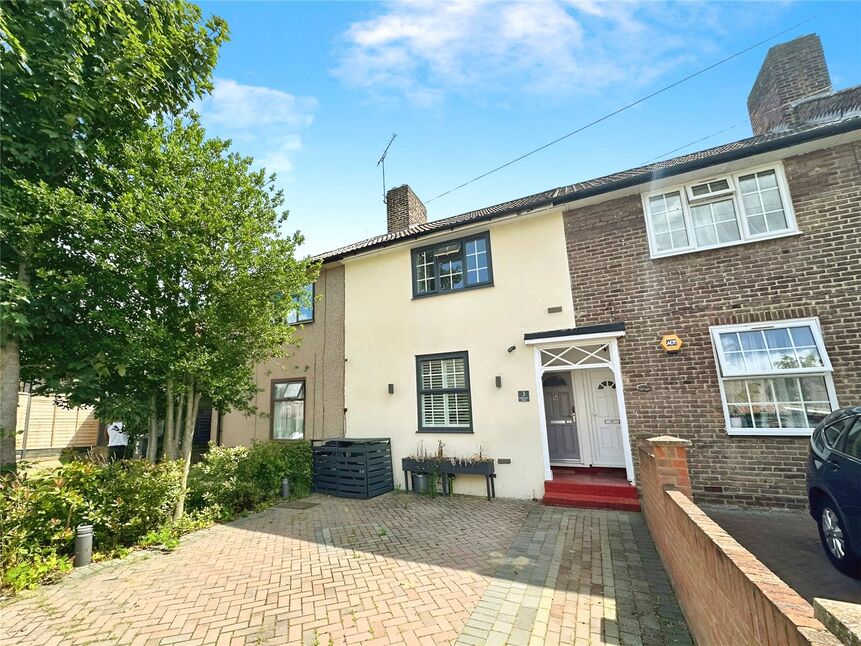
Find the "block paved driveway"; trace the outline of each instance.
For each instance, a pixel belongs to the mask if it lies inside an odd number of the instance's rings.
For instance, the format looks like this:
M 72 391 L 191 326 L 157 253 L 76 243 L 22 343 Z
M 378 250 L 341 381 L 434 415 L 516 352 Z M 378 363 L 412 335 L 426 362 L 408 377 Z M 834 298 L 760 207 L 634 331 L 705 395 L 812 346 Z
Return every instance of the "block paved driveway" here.
M 690 637 L 640 513 L 551 508 L 525 501 L 463 497 L 431 499 L 393 492 L 366 502 L 317 495 L 188 536 L 173 553 L 139 552 L 126 559 L 82 568 L 60 582 L 19 599 L 2 609 L 1 644 L 299 644 L 326 646 L 330 644 L 691 644 Z
M 806 510 L 785 510 L 747 509 L 729 506 L 702 506 L 707 514 L 786 583 L 812 604 L 815 597 L 821 597 L 853 603 L 861 603 L 861 580 L 852 578 L 833 567 L 826 555 L 820 542 L 817 524 Z

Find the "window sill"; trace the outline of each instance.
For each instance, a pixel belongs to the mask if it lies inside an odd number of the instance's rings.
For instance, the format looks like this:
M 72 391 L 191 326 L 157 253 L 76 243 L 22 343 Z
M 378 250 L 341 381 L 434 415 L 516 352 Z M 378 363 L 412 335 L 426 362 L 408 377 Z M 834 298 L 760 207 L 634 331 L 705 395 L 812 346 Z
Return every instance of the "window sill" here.
M 418 300 L 435 297 L 467 292 L 495 286 L 492 282 L 477 285 L 467 286 L 460 289 L 429 293 L 425 294 L 419 294 L 413 293 L 412 300 Z
M 798 229 L 775 235 L 768 235 L 725 243 L 706 247 L 694 248 L 689 248 L 682 250 L 656 254 L 650 250 L 650 259 L 654 260 L 683 255 L 692 254 L 731 247 L 784 238 L 801 235 L 803 232 Z
M 431 434 L 435 433 L 456 434 L 474 434 L 474 431 L 471 429 L 457 428 L 446 428 L 443 427 L 439 428 L 431 428 L 433 429 L 419 428 L 416 433 Z
M 727 435 L 732 436 L 758 437 L 762 436 L 775 437 L 773 436 L 796 437 L 810 437 L 814 429 L 760 429 L 750 429 L 728 428 L 726 431 Z

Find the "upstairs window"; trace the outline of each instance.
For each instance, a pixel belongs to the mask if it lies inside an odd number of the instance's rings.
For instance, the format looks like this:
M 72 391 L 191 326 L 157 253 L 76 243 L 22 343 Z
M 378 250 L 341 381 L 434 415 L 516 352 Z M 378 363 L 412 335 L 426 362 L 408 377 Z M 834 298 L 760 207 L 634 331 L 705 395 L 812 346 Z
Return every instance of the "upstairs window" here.
M 471 403 L 467 352 L 421 356 L 417 357 L 417 379 L 419 432 L 472 432 Z
M 412 254 L 413 276 L 413 296 L 424 296 L 490 285 L 492 284 L 492 274 L 489 235 L 484 233 L 479 235 L 441 243 L 432 246 L 414 250 Z
M 659 257 L 742 243 L 796 232 L 785 182 L 780 166 L 767 169 L 715 178 L 644 196 L 644 206 L 652 257 Z
M 287 320 L 289 324 L 300 324 L 313 322 L 314 318 L 315 285 L 313 283 L 305 286 L 301 294 L 294 296 L 293 301 L 299 306 L 288 314 Z
M 713 327 L 711 331 L 716 354 L 728 434 L 808 435 L 817 424 L 836 408 L 830 364 L 816 319 L 805 319 L 767 324 Z

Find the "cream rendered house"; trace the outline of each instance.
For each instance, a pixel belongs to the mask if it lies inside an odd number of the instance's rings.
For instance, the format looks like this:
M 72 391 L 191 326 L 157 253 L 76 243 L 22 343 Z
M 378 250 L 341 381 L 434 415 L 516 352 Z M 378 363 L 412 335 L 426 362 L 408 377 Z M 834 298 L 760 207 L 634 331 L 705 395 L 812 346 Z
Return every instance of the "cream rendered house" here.
M 407 185 L 388 191 L 388 233 L 323 255 L 323 263 L 344 266 L 345 435 L 350 438 L 391 437 L 396 482 L 404 486 L 400 459 L 422 452 L 434 453 L 443 441 L 445 456 L 466 458 L 480 454 L 495 460 L 497 496 L 542 499 L 545 481 L 553 479 L 553 466 L 613 466 L 633 481 L 629 443 L 624 436 L 624 406 L 615 340 L 625 333 L 619 329 L 575 329 L 562 210 L 552 205 L 533 210 L 510 203 L 427 224 L 425 208 Z M 458 476 L 455 492 L 482 495 L 486 484 L 482 477 Z

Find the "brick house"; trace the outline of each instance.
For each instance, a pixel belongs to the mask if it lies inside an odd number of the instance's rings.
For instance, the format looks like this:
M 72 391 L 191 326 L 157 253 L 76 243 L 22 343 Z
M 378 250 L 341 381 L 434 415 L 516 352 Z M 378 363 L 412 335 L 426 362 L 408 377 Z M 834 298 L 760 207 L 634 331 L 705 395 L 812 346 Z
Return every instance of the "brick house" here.
M 773 506 L 798 506 L 805 503 L 804 468 L 811 427 L 833 408 L 861 403 L 861 90 L 859 86 L 833 93 L 819 37 L 808 35 L 770 49 L 749 96 L 748 107 L 755 137 L 600 180 L 600 196 L 579 190 L 564 215 L 576 325 L 624 323 L 625 335 L 618 344 L 627 401 L 627 432 L 632 445 L 645 438 L 667 433 L 691 440 L 690 469 L 694 496 L 701 500 Z M 671 354 L 658 347 L 663 336 L 670 333 L 683 339 L 682 350 Z

